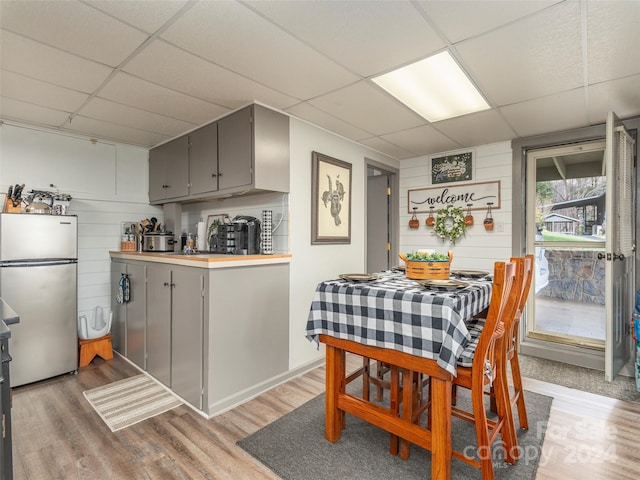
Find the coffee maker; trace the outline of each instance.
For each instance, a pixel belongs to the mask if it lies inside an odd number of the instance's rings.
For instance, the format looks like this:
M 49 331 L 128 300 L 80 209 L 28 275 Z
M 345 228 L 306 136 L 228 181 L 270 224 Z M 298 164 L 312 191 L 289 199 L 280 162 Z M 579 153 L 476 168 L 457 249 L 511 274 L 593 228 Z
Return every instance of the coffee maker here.
M 250 216 L 237 216 L 232 219 L 231 224 L 234 228 L 235 234 L 235 249 L 233 253 L 236 255 L 249 255 L 260 254 L 261 223 L 257 218 Z
M 260 220 L 254 217 L 248 216 L 235 216 L 229 224 L 222 224 L 217 227 L 217 232 L 210 238 L 211 251 L 217 253 L 239 255 L 249 255 L 260 254 L 260 247 L 261 227 Z

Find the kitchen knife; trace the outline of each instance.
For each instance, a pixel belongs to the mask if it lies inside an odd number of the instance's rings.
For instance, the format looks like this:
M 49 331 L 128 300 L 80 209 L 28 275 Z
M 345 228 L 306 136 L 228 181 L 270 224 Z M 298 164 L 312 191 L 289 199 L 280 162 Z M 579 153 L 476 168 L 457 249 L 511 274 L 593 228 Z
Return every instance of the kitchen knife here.
M 11 185 L 10 184 L 8 191 L 7 197 L 9 200 L 12 199 L 13 186 Z
M 21 198 L 21 194 L 25 185 L 26 184 L 21 184 L 23 185 L 16 185 L 13 196 L 13 206 L 16 207 L 20 204 L 22 200 Z

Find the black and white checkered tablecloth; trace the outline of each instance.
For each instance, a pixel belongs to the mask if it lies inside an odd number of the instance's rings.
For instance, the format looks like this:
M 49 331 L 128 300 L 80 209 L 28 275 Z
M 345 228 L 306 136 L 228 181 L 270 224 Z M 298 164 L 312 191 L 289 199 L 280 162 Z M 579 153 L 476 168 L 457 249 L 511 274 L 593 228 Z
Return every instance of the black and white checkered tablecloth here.
M 323 334 L 368 345 L 391 349 L 435 360 L 442 368 L 455 375 L 457 359 L 462 352 L 470 337 L 465 322 L 489 306 L 492 283 L 490 279 L 478 280 L 463 280 L 470 284 L 466 288 L 454 291 L 438 291 L 425 288 L 415 281 L 406 278 L 403 272 L 383 272 L 378 274 L 378 279 L 370 282 L 352 283 L 342 280 L 324 281 L 317 286 L 312 303 L 306 328 L 306 335 L 309 340 L 319 344 L 318 335 Z

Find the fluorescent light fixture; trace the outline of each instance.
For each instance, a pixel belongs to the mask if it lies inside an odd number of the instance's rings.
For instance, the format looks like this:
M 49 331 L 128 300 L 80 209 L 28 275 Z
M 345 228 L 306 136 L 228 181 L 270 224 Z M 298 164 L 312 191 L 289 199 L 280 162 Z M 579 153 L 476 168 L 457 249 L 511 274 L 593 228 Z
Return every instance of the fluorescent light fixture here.
M 429 121 L 434 122 L 488 109 L 489 105 L 468 78 L 447 50 L 433 56 L 372 79 L 377 84 L 410 108 Z

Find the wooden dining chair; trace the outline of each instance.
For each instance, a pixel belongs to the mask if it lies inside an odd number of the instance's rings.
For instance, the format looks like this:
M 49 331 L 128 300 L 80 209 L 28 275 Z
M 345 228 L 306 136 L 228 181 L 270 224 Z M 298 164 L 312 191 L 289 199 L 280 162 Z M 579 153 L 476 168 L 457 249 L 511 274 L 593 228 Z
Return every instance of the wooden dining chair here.
M 457 375 L 453 380 L 453 385 L 470 389 L 471 395 L 472 412 L 466 411 L 456 406 L 452 407 L 452 415 L 475 424 L 479 460 L 469 457 L 458 451 L 451 452 L 453 456 L 481 470 L 483 480 L 494 480 L 491 446 L 499 433 L 504 447 L 505 459 L 508 463 L 515 463 L 517 456 L 517 441 L 509 397 L 506 373 L 502 351 L 505 338 L 505 321 L 519 299 L 520 288 L 516 286 L 518 295 L 512 294 L 516 280 L 517 264 L 510 262 L 495 262 L 492 292 L 486 319 L 480 319 L 470 326 L 471 339 L 457 362 Z M 488 386 L 494 386 L 497 411 L 497 419 L 488 418 L 485 403 L 485 391 Z M 427 423 L 429 424 L 432 411 L 428 409 Z
M 525 429 L 529 429 L 523 388 L 518 355 L 520 321 L 528 298 L 535 268 L 534 264 L 535 260 L 534 255 L 530 254 L 524 257 L 519 259 L 515 257 L 510 258 L 512 262 L 517 262 L 519 273 L 522 277 L 520 294 L 517 307 L 513 315 L 505 326 L 506 334 L 504 345 L 505 368 L 508 362 L 511 368 L 512 381 L 514 394 L 510 396 L 510 403 L 512 411 L 517 404 L 518 420 L 520 428 Z
M 528 429 L 528 420 L 518 356 L 519 334 L 520 321 L 527 301 L 532 281 L 534 269 L 534 255 L 527 255 L 523 257 L 513 257 L 509 260 L 516 264 L 517 272 L 512 293 L 511 306 L 509 313 L 505 317 L 505 338 L 501 355 L 504 357 L 503 366 L 510 365 L 513 392 L 510 396 L 510 405 L 514 419 L 517 405 L 519 427 L 523 429 Z M 496 412 L 495 390 L 491 388 L 490 392 L 491 398 L 491 411 Z M 481 318 L 473 320 L 474 328 L 481 328 L 485 320 Z

